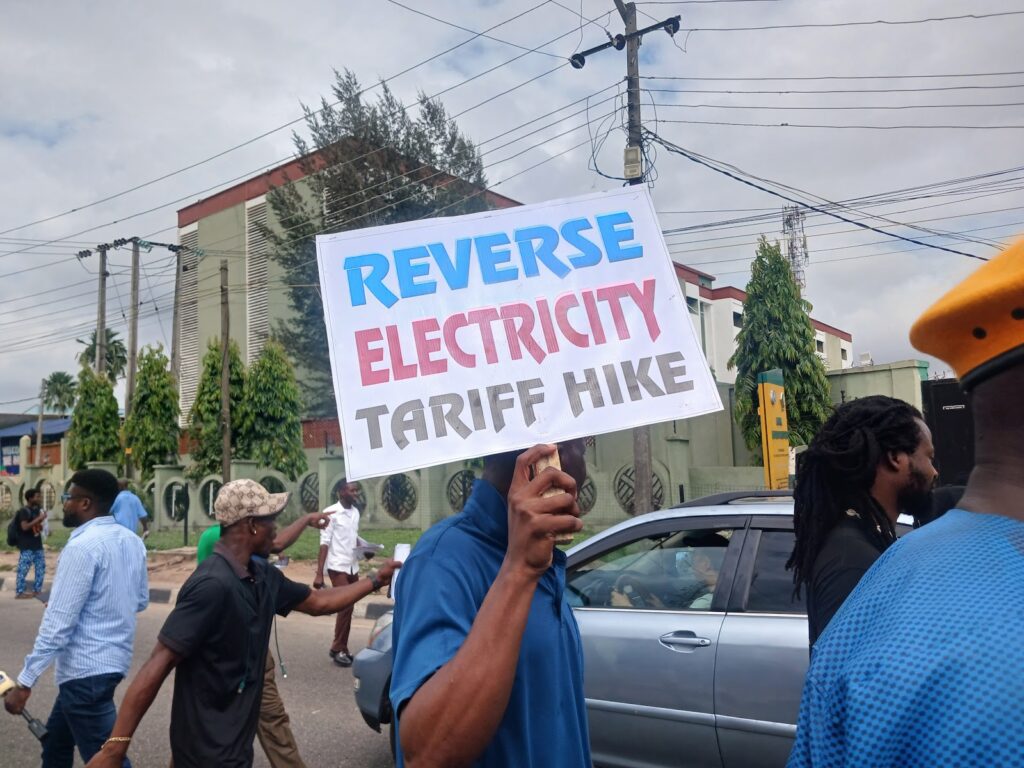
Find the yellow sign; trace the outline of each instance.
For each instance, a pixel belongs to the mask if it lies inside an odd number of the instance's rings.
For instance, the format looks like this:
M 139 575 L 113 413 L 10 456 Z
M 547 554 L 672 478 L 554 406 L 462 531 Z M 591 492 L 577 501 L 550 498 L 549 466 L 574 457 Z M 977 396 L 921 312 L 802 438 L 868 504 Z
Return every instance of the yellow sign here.
M 776 369 L 758 375 L 759 412 L 761 429 L 763 460 L 766 488 L 773 490 L 780 490 L 789 488 L 789 436 L 786 410 L 784 381 L 782 371 Z

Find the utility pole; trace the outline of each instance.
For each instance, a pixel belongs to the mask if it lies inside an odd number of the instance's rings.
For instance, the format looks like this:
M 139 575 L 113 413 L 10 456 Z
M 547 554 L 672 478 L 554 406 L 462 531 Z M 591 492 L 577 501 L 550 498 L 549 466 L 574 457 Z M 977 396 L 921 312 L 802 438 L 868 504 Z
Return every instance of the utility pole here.
M 37 421 L 36 452 L 34 465 L 38 466 L 42 466 L 42 456 L 41 452 L 42 446 L 43 422 L 44 410 L 44 405 L 46 390 L 46 380 L 44 379 L 41 383 L 38 420 Z
M 170 356 L 170 366 L 176 389 L 180 392 L 180 332 L 179 328 L 182 269 L 181 249 L 179 246 L 175 252 L 175 275 L 172 322 L 172 332 Z
M 229 347 L 230 340 L 228 292 L 228 262 L 225 258 L 220 263 L 221 334 L 222 356 L 221 389 L 222 450 L 222 479 L 225 484 L 230 481 L 231 443 L 230 382 L 230 373 L 229 366 L 230 362 Z
M 107 262 L 106 256 L 109 245 L 103 244 L 97 246 L 99 257 L 99 278 L 97 323 L 95 343 L 95 370 L 97 374 L 106 372 L 106 281 L 107 273 L 106 266 Z
M 139 287 L 140 253 L 139 239 L 136 237 L 131 239 L 132 247 L 130 289 L 129 339 L 128 354 L 128 367 L 125 400 L 125 415 L 127 419 L 131 412 L 134 398 L 137 370 Z M 133 476 L 133 465 L 132 456 L 128 452 L 125 463 L 126 475 L 130 480 Z

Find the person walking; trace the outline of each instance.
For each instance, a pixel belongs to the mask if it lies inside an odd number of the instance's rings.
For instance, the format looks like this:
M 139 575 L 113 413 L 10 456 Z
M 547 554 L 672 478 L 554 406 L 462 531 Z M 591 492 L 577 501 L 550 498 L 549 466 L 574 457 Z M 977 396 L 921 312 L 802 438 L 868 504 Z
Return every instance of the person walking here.
M 145 548 L 140 538 L 117 524 L 109 513 L 117 493 L 117 478 L 102 470 L 83 470 L 72 475 L 69 490 L 64 495 L 64 525 L 74 529 L 61 554 L 51 592 L 33 648 L 17 678 L 17 688 L 5 695 L 5 707 L 10 714 L 20 715 L 32 693 L 32 688 L 48 667 L 55 662 L 58 694 L 46 725 L 47 736 L 42 743 L 42 768 L 72 768 L 76 746 L 82 761 L 89 762 L 109 737 L 116 717 L 113 693 L 130 668 L 136 627 L 136 614 L 147 607 L 149 598 Z M 124 758 L 113 765 L 130 768 L 130 762 Z
M 355 548 L 369 544 L 358 535 L 360 514 L 356 505 L 358 486 L 342 477 L 337 486 L 337 502 L 323 511 L 330 516 L 330 522 L 320 533 L 320 545 L 317 568 L 313 585 L 314 589 L 323 588 L 325 568 L 332 586 L 337 587 L 358 581 L 359 563 Z M 342 667 L 350 667 L 353 659 L 348 646 L 352 617 L 352 608 L 337 612 L 334 635 L 328 654 L 335 664 Z M 367 553 L 368 560 L 373 553 Z
M 300 755 L 290 721 L 276 683 L 275 669 L 276 665 L 273 655 L 268 651 L 265 665 L 263 686 L 256 732 L 256 736 L 272 768 L 307 768 Z M 309 513 L 298 518 L 276 535 L 271 550 L 272 554 L 280 553 L 293 544 L 307 527 L 321 531 L 330 521 L 330 513 Z M 197 566 L 211 555 L 222 534 L 222 526 L 218 523 L 207 528 L 200 537 L 197 547 Z
M 886 551 L 852 594 L 814 649 L 801 703 L 796 738 L 789 762 L 791 768 L 842 766 L 900 766 L 904 768 L 943 766 L 1010 766 L 1024 763 L 1024 698 L 1024 496 L 1024 397 L 1024 240 L 990 260 L 926 311 L 911 329 L 911 341 L 918 350 L 950 363 L 971 398 L 975 440 L 975 465 L 957 508 L 907 535 Z
M 917 514 L 930 507 L 930 493 L 937 477 L 931 434 L 919 411 L 906 402 L 882 395 L 854 399 L 839 406 L 798 458 L 794 504 L 795 545 L 786 567 L 792 569 L 796 595 L 806 587 L 809 641 L 811 648 L 859 581 L 884 551 L 896 541 L 896 522 L 900 513 Z
M 227 482 L 219 491 L 213 507 L 223 533 L 211 556 L 197 568 L 182 587 L 176 604 L 162 627 L 153 652 L 129 686 L 110 737 L 86 768 L 114 768 L 125 758 L 133 735 L 172 669 L 175 673 L 170 728 L 171 753 L 175 768 L 250 768 L 254 758 L 253 743 L 259 715 L 273 615 L 286 616 L 292 609 L 315 616 L 337 612 L 389 583 L 399 563 L 387 561 L 376 575 L 343 587 L 317 590 L 290 580 L 266 561 L 277 535 L 276 518 L 288 503 L 289 494 L 272 494 L 252 479 Z
M 37 489 L 29 488 L 24 493 L 25 506 L 16 513 L 17 538 L 16 543 L 19 554 L 16 576 L 16 592 L 15 599 L 28 599 L 34 597 L 42 591 L 46 568 L 42 532 L 47 513 L 41 508 L 41 492 Z M 29 571 L 34 569 L 33 589 L 26 592 L 26 583 Z
M 149 535 L 149 520 L 147 511 L 138 496 L 129 489 L 129 481 L 122 477 L 118 482 L 119 492 L 114 503 L 111 513 L 117 523 L 134 533 L 138 533 L 138 527 L 140 523 L 142 527 L 141 539 L 145 540 Z
M 572 440 L 559 446 L 539 445 L 529 450 L 490 456 L 461 513 L 436 524 L 422 536 L 404 566 L 403 576 L 398 580 L 393 626 L 393 676 L 389 693 L 397 727 L 397 763 L 400 768 L 447 766 L 590 768 L 591 762 L 583 683 L 583 656 L 579 630 L 564 592 L 566 553 L 554 548 L 554 536 L 582 529 L 575 491 L 586 478 L 583 440 Z M 558 450 L 564 472 L 550 467 L 532 477 L 533 465 Z

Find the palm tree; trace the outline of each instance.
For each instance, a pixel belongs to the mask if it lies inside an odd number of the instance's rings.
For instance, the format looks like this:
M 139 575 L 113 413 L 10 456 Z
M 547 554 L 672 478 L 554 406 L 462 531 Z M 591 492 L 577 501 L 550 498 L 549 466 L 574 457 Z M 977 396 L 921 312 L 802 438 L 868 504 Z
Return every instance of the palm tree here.
M 106 336 L 106 360 L 105 371 L 112 384 L 116 384 L 117 380 L 125 374 L 127 363 L 127 351 L 124 343 L 118 336 L 117 332 L 109 328 L 105 328 Z M 96 330 L 90 334 L 88 341 L 77 339 L 78 343 L 82 344 L 86 347 L 79 354 L 77 359 L 90 365 L 94 364 L 96 353 Z
M 54 410 L 64 417 L 75 405 L 77 393 L 77 382 L 68 372 L 56 371 L 43 381 L 43 400 L 45 408 Z

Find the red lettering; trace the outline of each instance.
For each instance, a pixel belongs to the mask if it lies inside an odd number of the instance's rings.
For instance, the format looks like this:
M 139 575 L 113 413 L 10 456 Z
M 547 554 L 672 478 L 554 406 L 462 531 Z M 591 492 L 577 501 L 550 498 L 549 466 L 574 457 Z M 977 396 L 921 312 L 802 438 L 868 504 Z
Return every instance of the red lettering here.
M 417 369 L 416 365 L 410 365 L 405 363 L 402 356 L 401 343 L 397 326 L 393 325 L 388 325 L 385 330 L 389 349 L 392 373 L 396 381 L 410 378 L 414 378 L 417 374 Z
M 379 327 L 356 331 L 354 336 L 362 386 L 368 386 L 388 382 L 390 377 L 387 370 L 375 370 L 372 365 L 384 361 L 384 351 L 382 347 L 371 348 L 371 344 L 384 341 Z
M 579 302 L 574 294 L 568 293 L 558 298 L 555 303 L 555 319 L 559 329 L 567 340 L 575 346 L 583 348 L 589 347 L 590 343 L 587 336 L 578 332 L 573 328 L 568 319 L 568 310 L 579 306 Z
M 425 376 L 446 372 L 448 367 L 446 359 L 432 360 L 431 355 L 441 350 L 441 339 L 437 337 L 428 338 L 428 333 L 440 333 L 440 326 L 435 318 L 427 318 L 412 322 L 412 330 L 420 373 Z
M 522 350 L 520 344 L 525 347 L 536 362 L 541 363 L 545 356 L 544 350 L 537 344 L 532 334 L 535 323 L 534 309 L 528 304 L 521 302 L 501 306 L 500 314 L 503 320 L 511 356 L 514 361 L 522 358 Z M 517 328 L 516 317 L 520 320 Z
M 490 364 L 498 363 L 498 358 L 493 334 L 492 323 L 499 318 L 499 313 L 495 308 L 489 307 L 472 310 L 467 313 L 468 322 L 477 324 L 480 329 L 482 343 L 486 361 Z
M 449 317 L 445 320 L 443 328 L 443 338 L 450 355 L 459 365 L 468 368 L 476 367 L 475 355 L 465 352 L 458 342 L 456 334 L 459 329 L 466 327 L 469 323 L 465 315 L 460 313 Z

